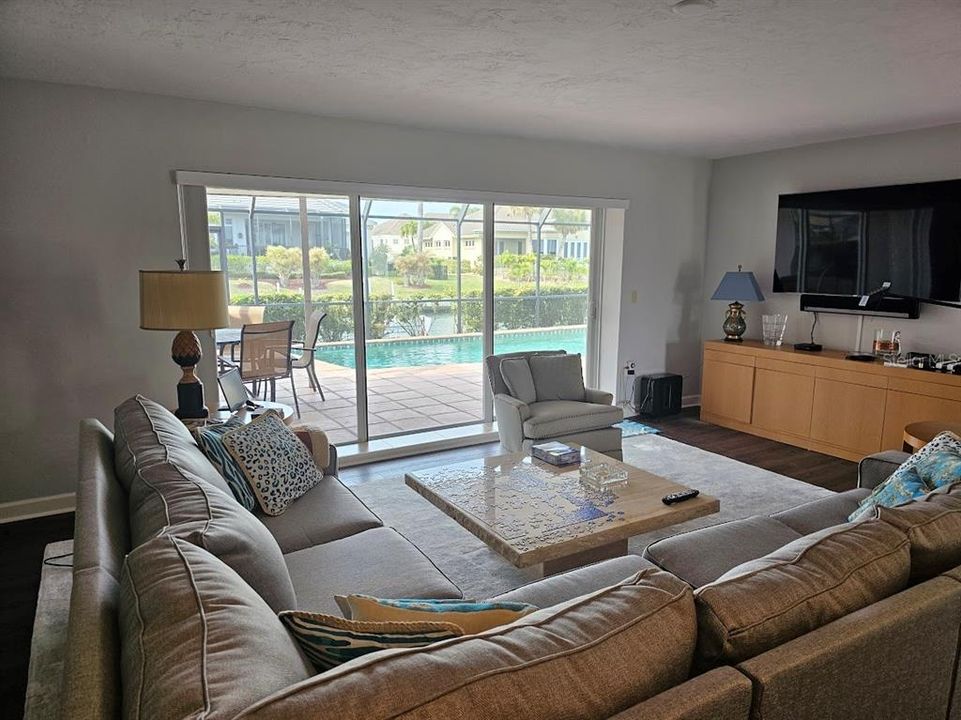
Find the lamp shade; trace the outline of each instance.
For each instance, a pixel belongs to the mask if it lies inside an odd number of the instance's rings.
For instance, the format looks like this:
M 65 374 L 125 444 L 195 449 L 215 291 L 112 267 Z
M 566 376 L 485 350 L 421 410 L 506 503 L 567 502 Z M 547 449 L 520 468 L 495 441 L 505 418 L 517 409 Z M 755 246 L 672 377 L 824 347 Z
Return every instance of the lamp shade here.
M 225 274 L 220 271 L 150 271 L 140 270 L 140 328 L 148 330 L 205 330 L 227 327 L 229 323 L 227 308 L 227 288 Z
M 739 265 L 739 270 L 725 273 L 717 289 L 710 299 L 714 300 L 741 301 L 764 301 L 764 297 L 753 273 L 749 271 L 741 271 Z

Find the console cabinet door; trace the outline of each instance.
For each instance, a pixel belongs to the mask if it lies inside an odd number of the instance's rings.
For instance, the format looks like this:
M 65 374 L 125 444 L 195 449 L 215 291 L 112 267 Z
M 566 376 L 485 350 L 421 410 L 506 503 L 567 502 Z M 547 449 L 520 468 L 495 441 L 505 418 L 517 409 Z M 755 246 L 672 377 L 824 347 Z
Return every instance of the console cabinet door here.
M 754 374 L 753 366 L 732 363 L 714 359 L 705 355 L 702 380 L 701 412 L 707 416 L 713 415 L 746 424 L 751 423 Z
M 758 428 L 777 433 L 784 433 L 805 438 L 810 434 L 814 386 L 813 369 L 803 366 L 797 368 L 767 367 L 758 366 L 755 372 L 753 423 Z M 779 364 L 787 367 L 788 362 Z
M 811 436 L 813 440 L 850 451 L 857 458 L 880 450 L 884 415 L 886 390 L 882 387 L 874 387 L 831 379 L 817 378 L 815 384 L 811 431 Z
M 928 395 L 924 395 L 894 390 L 888 390 L 882 442 L 882 450 L 892 449 L 901 450 L 903 446 L 903 433 L 905 426 L 913 422 L 939 420 L 955 422 L 961 421 L 961 401 Z M 939 390 L 944 395 L 954 395 L 956 388 L 935 388 L 934 392 Z

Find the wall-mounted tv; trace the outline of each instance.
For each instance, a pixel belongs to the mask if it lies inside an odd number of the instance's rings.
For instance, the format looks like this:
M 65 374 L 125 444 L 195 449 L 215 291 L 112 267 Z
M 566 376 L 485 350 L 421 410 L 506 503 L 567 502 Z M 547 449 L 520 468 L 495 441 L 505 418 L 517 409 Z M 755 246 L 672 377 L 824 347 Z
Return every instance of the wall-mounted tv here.
M 944 181 L 785 195 L 779 197 L 773 291 L 838 296 L 863 296 L 889 282 L 891 295 L 939 303 L 961 303 L 961 180 Z

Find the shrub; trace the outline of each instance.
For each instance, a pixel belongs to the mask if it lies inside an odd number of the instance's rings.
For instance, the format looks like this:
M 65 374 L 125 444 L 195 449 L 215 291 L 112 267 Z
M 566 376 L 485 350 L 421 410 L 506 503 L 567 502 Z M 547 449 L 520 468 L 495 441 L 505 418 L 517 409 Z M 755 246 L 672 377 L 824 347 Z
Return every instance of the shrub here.
M 351 259 L 346 259 L 342 260 L 332 259 L 327 264 L 325 270 L 326 274 L 330 275 L 345 274 L 351 274 Z
M 309 249 L 308 257 L 310 272 L 313 277 L 320 277 L 324 272 L 330 261 L 329 255 L 326 249 L 322 247 L 315 247 Z
M 395 265 L 397 272 L 405 276 L 407 285 L 412 286 L 423 287 L 426 283 L 427 276 L 430 271 L 433 264 L 433 258 L 427 253 L 421 251 L 417 252 L 404 253 L 395 259 Z
M 227 268 L 228 272 L 231 277 L 244 276 L 252 276 L 252 261 L 250 256 L 246 255 L 227 255 Z
M 302 273 L 302 257 L 300 248 L 290 248 L 282 246 L 267 246 L 262 257 L 264 266 L 277 276 L 278 285 L 282 288 L 287 287 L 290 277 L 296 274 Z

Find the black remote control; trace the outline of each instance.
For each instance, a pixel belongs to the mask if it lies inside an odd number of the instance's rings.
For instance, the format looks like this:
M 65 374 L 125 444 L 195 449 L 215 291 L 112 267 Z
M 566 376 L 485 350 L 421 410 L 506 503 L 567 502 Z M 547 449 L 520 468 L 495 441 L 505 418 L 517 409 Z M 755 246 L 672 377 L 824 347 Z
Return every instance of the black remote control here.
M 662 498 L 662 502 L 667 505 L 675 504 L 690 499 L 697 497 L 700 491 L 696 489 L 692 489 L 670 494 L 669 494 Z

